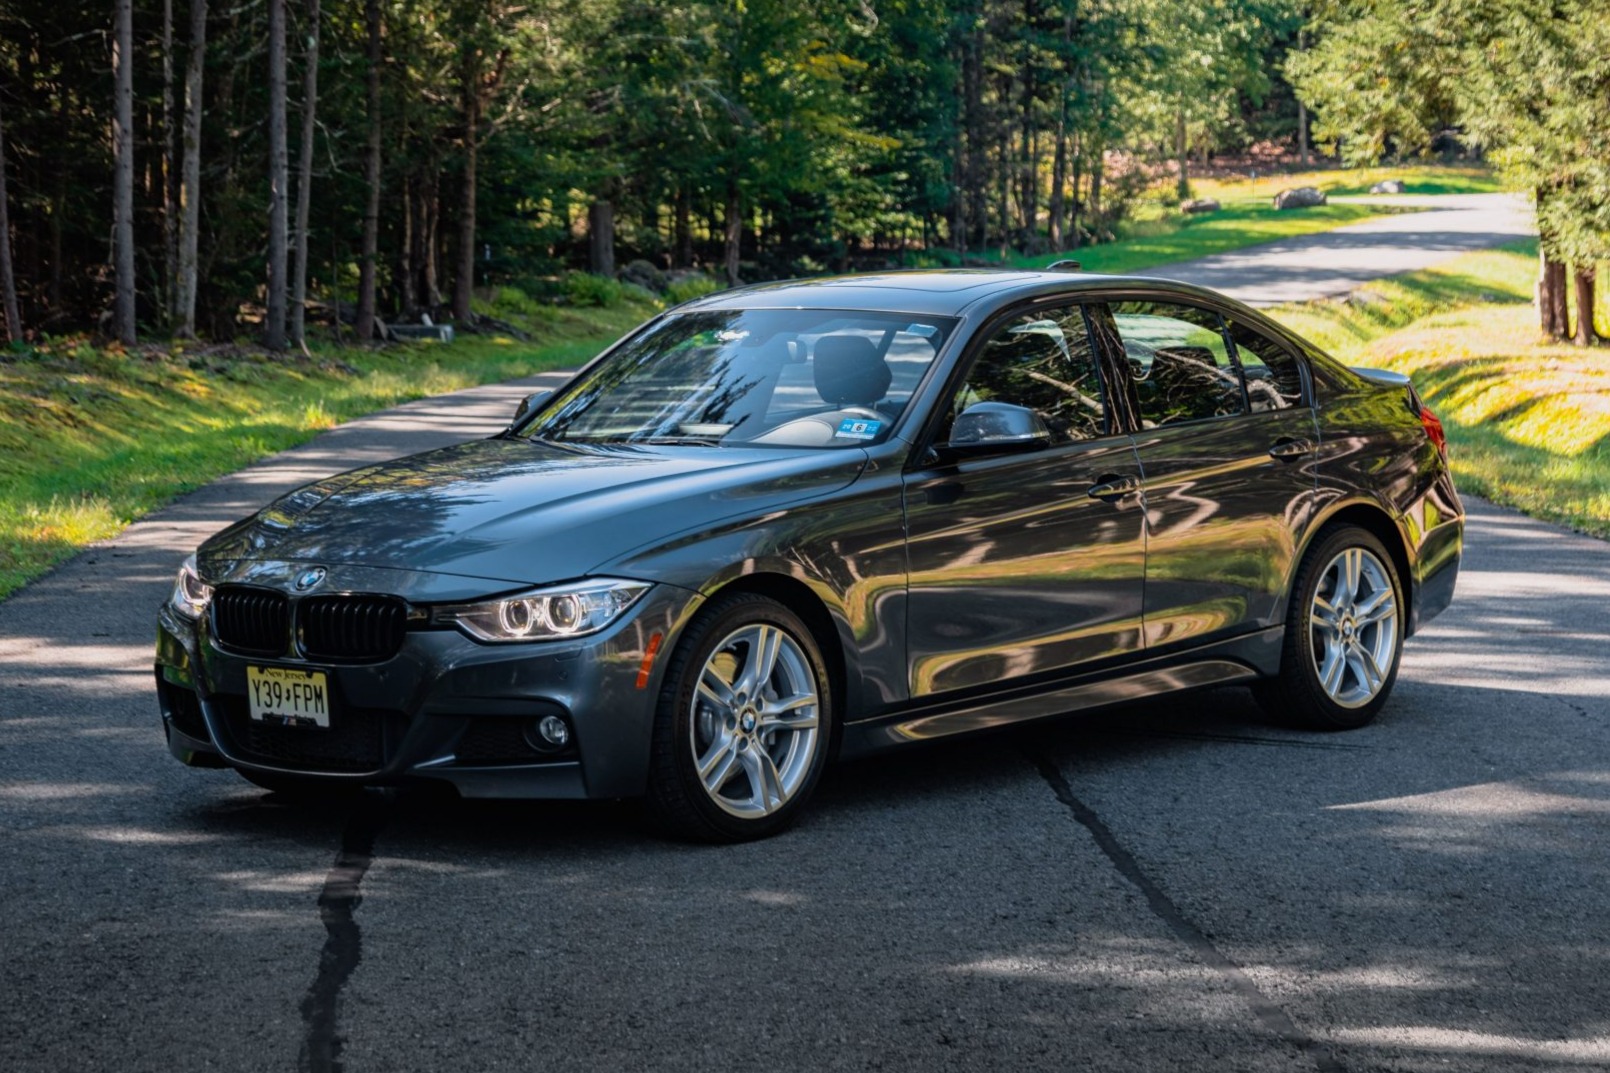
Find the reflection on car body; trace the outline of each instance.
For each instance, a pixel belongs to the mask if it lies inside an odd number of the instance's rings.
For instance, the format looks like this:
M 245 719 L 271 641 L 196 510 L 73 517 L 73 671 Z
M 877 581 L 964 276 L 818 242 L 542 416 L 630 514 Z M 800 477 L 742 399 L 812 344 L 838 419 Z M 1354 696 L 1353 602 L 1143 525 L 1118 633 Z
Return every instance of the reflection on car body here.
M 1199 686 L 1247 682 L 1275 716 L 1315 729 L 1363 726 L 1389 696 L 1405 639 L 1451 600 L 1464 524 L 1438 425 L 1404 377 L 1349 370 L 1246 306 L 1186 285 L 1055 272 L 907 272 L 765 285 L 702 298 L 654 318 L 547 397 L 528 400 L 504 434 L 319 480 L 212 537 L 184 567 L 160 616 L 156 671 L 169 749 L 188 764 L 229 767 L 280 793 L 436 781 L 473 797 L 639 797 L 671 832 L 722 841 L 768 835 L 795 819 L 830 758 Z M 247 688 L 266 681 L 317 683 L 319 703 L 278 711 Z

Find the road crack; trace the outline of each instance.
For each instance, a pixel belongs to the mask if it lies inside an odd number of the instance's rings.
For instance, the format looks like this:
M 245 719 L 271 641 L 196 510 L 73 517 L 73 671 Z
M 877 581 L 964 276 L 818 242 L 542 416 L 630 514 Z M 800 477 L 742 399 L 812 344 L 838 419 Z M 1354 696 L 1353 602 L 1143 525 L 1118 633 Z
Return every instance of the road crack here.
M 354 913 L 361 901 L 360 885 L 372 861 L 375 841 L 390 813 L 378 795 L 365 794 L 350 816 L 342 834 L 341 847 L 323 885 L 317 904 L 326 935 L 316 975 L 300 1006 L 305 1032 L 297 1068 L 304 1073 L 339 1073 L 343 1068 L 339 1057 L 345 1041 L 339 1030 L 339 1000 L 346 984 L 362 958 L 362 933 Z
M 1347 1073 L 1344 1065 L 1322 1044 L 1297 1026 L 1281 1006 L 1263 992 L 1242 966 L 1226 955 L 1175 905 L 1165 892 L 1147 875 L 1133 855 L 1123 847 L 1099 815 L 1077 797 L 1059 767 L 1047 757 L 1025 750 L 1025 756 L 1033 763 L 1060 803 L 1067 807 L 1076 821 L 1083 826 L 1120 874 L 1142 893 L 1152 911 L 1198 958 L 1221 975 L 1268 1031 L 1307 1056 L 1320 1073 Z

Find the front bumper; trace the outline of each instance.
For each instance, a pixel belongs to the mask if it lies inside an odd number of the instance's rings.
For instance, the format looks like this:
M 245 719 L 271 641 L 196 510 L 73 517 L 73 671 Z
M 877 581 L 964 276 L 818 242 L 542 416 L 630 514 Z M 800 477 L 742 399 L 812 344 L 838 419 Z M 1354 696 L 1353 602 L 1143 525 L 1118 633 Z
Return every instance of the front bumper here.
M 383 662 L 351 665 L 240 656 L 217 648 L 204 623 L 193 623 L 164 606 L 159 615 L 156 660 L 158 692 L 170 753 L 191 766 L 225 767 L 343 782 L 390 786 L 425 780 L 449 783 L 466 797 L 603 798 L 641 795 L 646 786 L 652 726 L 664 658 L 701 598 L 691 592 L 659 584 L 619 621 L 600 634 L 572 641 L 509 645 L 483 645 L 453 630 L 411 630 L 398 654 Z M 246 696 L 247 664 L 322 670 L 329 678 L 332 723 L 328 729 L 269 726 L 249 720 Z M 573 734 L 564 750 L 544 752 L 531 743 L 528 728 L 550 713 L 565 717 Z M 645 656 L 656 633 L 659 656 L 643 676 Z

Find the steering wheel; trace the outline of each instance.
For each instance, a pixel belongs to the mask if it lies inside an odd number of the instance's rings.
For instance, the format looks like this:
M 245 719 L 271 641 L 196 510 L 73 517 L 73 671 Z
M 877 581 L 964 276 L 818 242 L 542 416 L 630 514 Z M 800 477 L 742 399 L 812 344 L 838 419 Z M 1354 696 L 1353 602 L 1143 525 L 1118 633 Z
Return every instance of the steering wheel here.
M 860 406 L 839 407 L 835 412 L 856 417 L 880 421 L 889 420 L 888 416 L 872 408 Z

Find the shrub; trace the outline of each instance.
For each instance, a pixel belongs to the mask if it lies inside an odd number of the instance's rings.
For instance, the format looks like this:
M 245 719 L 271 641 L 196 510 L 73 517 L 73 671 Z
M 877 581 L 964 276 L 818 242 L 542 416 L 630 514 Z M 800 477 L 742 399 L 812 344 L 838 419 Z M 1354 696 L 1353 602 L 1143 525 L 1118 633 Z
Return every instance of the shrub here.
M 687 276 L 669 283 L 664 296 L 667 303 L 673 305 L 692 300 L 724 289 L 720 283 L 707 275 L 700 274 Z
M 625 297 L 625 287 L 614 279 L 583 272 L 570 272 L 563 279 L 563 293 L 571 305 L 579 307 L 595 307 L 610 308 L 621 304 Z

